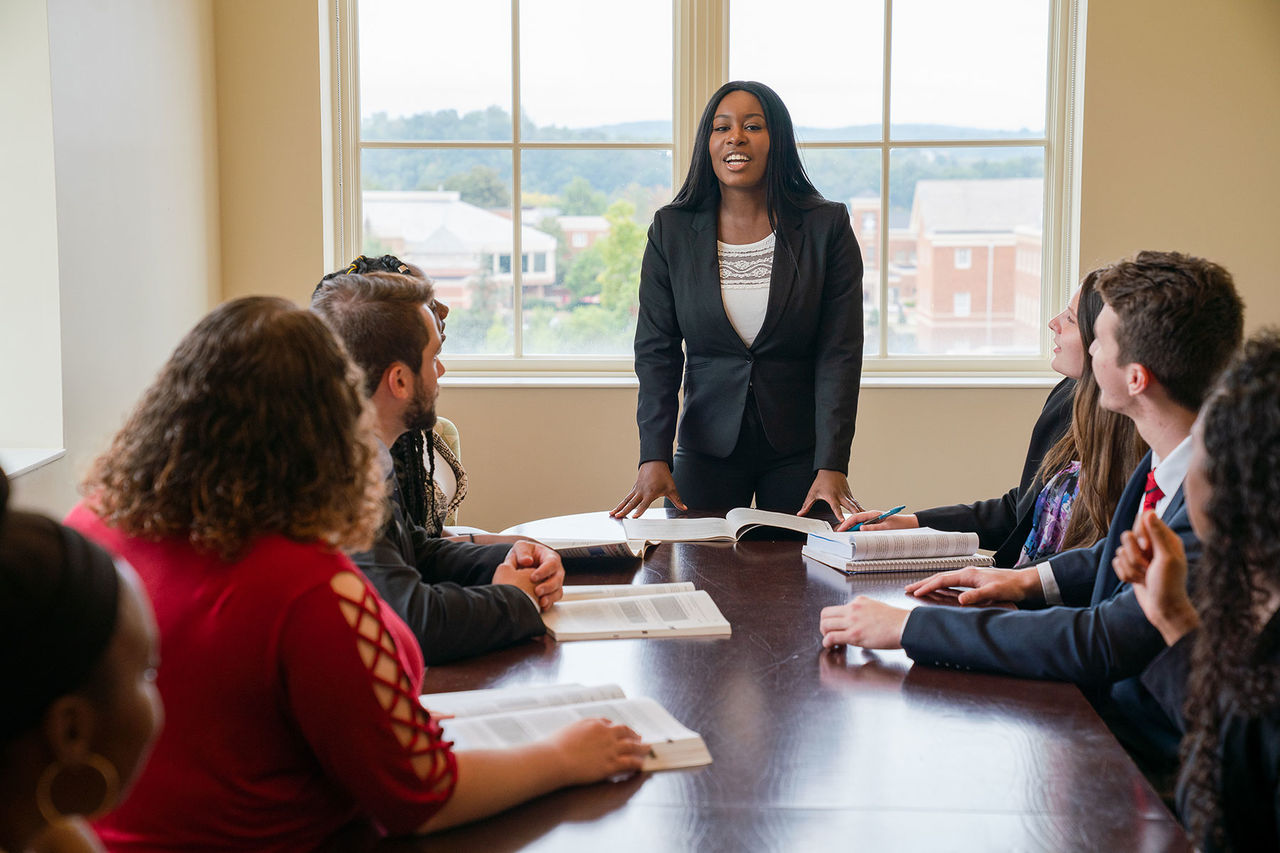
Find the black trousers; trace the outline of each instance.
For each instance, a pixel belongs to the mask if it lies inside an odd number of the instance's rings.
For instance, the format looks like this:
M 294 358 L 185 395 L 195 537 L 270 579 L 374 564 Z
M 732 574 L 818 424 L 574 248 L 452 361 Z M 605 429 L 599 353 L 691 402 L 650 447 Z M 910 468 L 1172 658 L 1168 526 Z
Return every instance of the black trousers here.
M 800 509 L 814 479 L 813 446 L 793 454 L 779 454 L 769 443 L 760 420 L 754 397 L 749 393 L 737 445 L 728 457 L 716 457 L 678 446 L 674 458 L 673 477 L 681 497 L 690 509 L 719 510 L 750 506 L 753 496 L 757 508 L 792 513 Z

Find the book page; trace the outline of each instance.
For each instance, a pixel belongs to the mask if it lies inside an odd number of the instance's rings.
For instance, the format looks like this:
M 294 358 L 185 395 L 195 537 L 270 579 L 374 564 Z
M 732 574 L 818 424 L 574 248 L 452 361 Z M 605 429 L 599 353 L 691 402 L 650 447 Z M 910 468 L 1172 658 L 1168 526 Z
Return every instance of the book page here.
M 652 745 L 678 741 L 694 741 L 701 745 L 701 736 L 679 723 L 668 711 L 652 699 L 644 698 L 628 699 L 624 698 L 485 716 L 449 719 L 441 721 L 445 737 L 454 742 L 454 748 L 459 750 L 474 749 L 507 748 L 526 744 L 546 738 L 570 723 L 586 718 L 605 718 L 616 724 L 626 725 L 635 731 L 644 743 Z M 668 752 L 673 760 L 646 759 L 644 769 L 658 769 L 665 766 L 674 766 L 675 753 Z M 706 763 L 711 759 L 707 756 L 695 763 Z M 705 755 L 705 747 L 698 751 Z
M 616 685 L 553 684 L 547 685 L 495 688 L 422 695 L 420 701 L 424 708 L 437 715 L 444 714 L 457 717 L 489 715 L 543 707 L 548 707 L 611 699 L 624 698 L 625 693 Z
M 608 558 L 641 556 L 650 544 L 642 539 L 634 540 L 550 539 L 543 538 L 538 541 L 556 551 L 564 558 L 580 558 L 599 557 Z
M 804 517 L 778 512 L 749 508 L 735 508 L 728 512 L 725 519 L 733 530 L 736 538 L 753 527 L 764 526 L 774 527 L 808 533 L 831 532 L 832 528 L 829 522 L 821 519 Z
M 647 584 L 567 585 L 563 587 L 562 602 L 594 599 L 641 596 L 694 591 L 694 584 L 690 582 L 675 582 L 671 583 Z
M 659 542 L 682 541 L 696 541 L 734 538 L 731 527 L 721 518 L 676 518 L 672 519 L 658 518 L 624 518 L 622 523 L 627 538 L 648 540 Z
M 729 633 L 729 625 L 709 595 L 703 589 L 685 592 L 603 599 L 590 599 L 557 603 L 543 614 L 544 623 L 557 640 L 616 635 L 642 636 L 645 632 L 666 633 Z

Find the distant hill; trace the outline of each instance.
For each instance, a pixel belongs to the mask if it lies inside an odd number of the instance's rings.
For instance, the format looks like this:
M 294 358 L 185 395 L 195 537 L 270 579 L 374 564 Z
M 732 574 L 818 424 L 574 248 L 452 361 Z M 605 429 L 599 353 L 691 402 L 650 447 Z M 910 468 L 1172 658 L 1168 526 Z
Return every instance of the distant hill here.
M 666 141 L 671 139 L 671 121 L 637 121 L 578 128 L 556 128 L 554 133 L 557 138 L 572 138 L 578 134 L 595 138 L 636 141 Z M 903 140 L 942 139 L 953 140 L 1033 138 L 1039 133 L 1025 129 L 1014 131 L 932 124 L 905 124 L 896 126 L 895 138 Z M 879 123 L 827 128 L 797 126 L 796 131 L 799 142 L 841 140 L 864 141 L 877 141 L 880 137 Z
M 671 191 L 670 157 L 663 152 L 642 150 L 598 151 L 542 151 L 525 153 L 522 163 L 523 191 L 558 196 L 577 178 L 585 178 L 594 189 L 611 198 L 639 187 L 666 198 Z M 916 181 L 924 179 L 1035 177 L 1043 176 L 1043 154 L 1035 145 L 1010 147 L 901 149 L 893 152 L 889 207 L 900 212 L 910 207 Z M 386 149 L 366 151 L 362 158 L 362 181 L 365 189 L 431 189 L 452 184 L 459 176 L 479 168 L 491 175 L 490 182 L 512 194 L 510 156 L 501 151 L 461 148 L 432 150 Z M 392 117 L 382 113 L 366 116 L 361 129 L 365 139 L 389 141 L 426 139 L 466 141 L 511 139 L 510 115 L 497 107 L 461 114 L 451 110 Z M 816 187 L 828 198 L 846 200 L 855 196 L 880 195 L 880 156 L 872 150 L 809 149 L 802 156 Z M 522 123 L 522 135 L 529 139 L 572 141 L 670 141 L 670 121 L 638 121 L 579 128 L 534 125 L 526 116 Z M 908 140 L 930 139 L 965 140 L 987 138 L 1000 140 L 1033 137 L 1033 133 L 929 124 L 899 126 L 896 137 Z M 873 141 L 879 138 L 880 125 L 856 125 L 837 128 L 797 128 L 801 142 L 838 140 Z

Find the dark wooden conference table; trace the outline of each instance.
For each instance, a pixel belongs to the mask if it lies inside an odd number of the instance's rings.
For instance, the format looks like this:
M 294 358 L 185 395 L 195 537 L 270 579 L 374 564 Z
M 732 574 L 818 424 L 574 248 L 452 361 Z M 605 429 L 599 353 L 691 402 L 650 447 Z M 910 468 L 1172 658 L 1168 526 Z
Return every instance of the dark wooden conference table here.
M 569 563 L 567 583 L 647 583 L 689 581 L 708 591 L 732 626 L 731 638 L 557 642 L 544 638 L 470 661 L 428 669 L 424 693 L 557 682 L 618 683 L 629 696 L 651 696 L 703 737 L 714 759 L 710 766 L 640 775 L 626 781 L 563 790 L 476 824 L 411 842 L 405 850 L 689 851 L 892 850 L 1189 851 L 1180 826 L 1075 686 L 916 666 L 901 652 L 823 651 L 817 625 L 820 608 L 862 594 L 907 607 L 919 604 L 902 593 L 904 575 L 850 579 L 800 555 L 801 541 L 660 544 L 640 560 Z M 518 528 L 525 535 L 562 538 L 618 533 L 618 522 L 597 513 L 531 522 Z

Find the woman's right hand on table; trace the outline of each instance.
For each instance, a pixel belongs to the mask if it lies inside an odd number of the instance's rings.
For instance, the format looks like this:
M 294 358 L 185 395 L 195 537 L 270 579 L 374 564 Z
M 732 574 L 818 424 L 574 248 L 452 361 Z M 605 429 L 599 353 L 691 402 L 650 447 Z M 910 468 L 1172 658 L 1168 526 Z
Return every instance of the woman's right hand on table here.
M 680 497 L 669 467 L 665 461 L 651 460 L 640 465 L 634 486 L 626 496 L 610 513 L 611 517 L 620 518 L 635 510 L 633 517 L 639 517 L 652 503 L 660 498 L 668 498 L 679 509 L 683 511 L 688 509 Z
M 604 718 L 591 718 L 578 721 L 563 728 L 550 738 L 550 745 L 557 756 L 565 784 L 587 784 L 640 770 L 644 758 L 650 749 L 642 743 L 639 736 L 627 726 L 614 724 Z

